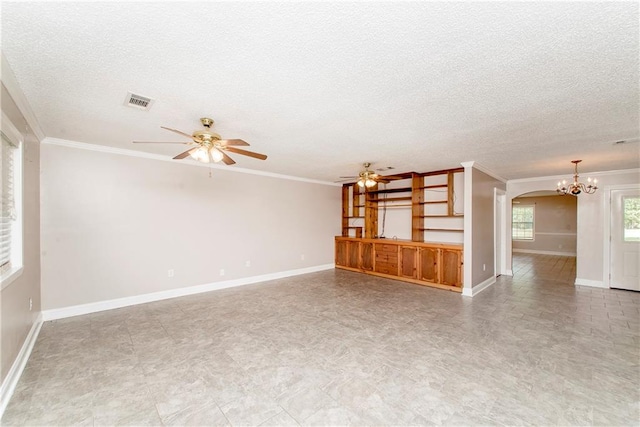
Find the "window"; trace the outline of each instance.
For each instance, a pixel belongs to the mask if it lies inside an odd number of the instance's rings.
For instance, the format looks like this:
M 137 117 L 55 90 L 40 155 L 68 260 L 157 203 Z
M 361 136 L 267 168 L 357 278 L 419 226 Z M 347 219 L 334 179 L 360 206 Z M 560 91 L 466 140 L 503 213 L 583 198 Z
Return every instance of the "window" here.
M 21 274 L 22 268 L 22 136 L 9 120 L 3 112 L 2 117 L 2 126 L 0 132 L 1 145 L 0 154 L 1 175 L 0 196 L 0 278 L 3 288 Z
M 512 209 L 512 240 L 534 240 L 534 206 L 514 206 Z
M 623 197 L 624 223 L 624 242 L 640 242 L 640 197 Z

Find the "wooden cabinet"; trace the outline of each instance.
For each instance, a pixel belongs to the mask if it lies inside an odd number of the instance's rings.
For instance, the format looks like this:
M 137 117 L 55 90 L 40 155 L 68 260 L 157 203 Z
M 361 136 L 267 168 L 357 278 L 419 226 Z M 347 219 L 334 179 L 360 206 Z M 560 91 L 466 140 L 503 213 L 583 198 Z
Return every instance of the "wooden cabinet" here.
M 451 244 L 427 243 L 395 240 L 342 237 L 338 236 L 335 245 L 336 267 L 399 280 L 461 292 L 462 288 L 462 246 Z
M 359 268 L 360 264 L 360 242 L 356 241 L 347 241 L 347 248 L 348 256 L 347 265 L 351 268 Z
M 462 286 L 462 268 L 461 253 L 462 252 L 448 249 L 442 249 L 441 252 L 441 283 L 450 286 Z
M 344 240 L 336 240 L 335 245 L 335 260 L 336 266 L 341 266 L 345 267 L 348 266 L 348 254 L 347 249 L 348 241 Z
M 374 254 L 375 252 L 374 261 L 374 271 L 379 273 L 397 276 L 398 274 L 398 245 L 382 244 L 375 243 L 374 248 Z
M 438 248 L 422 247 L 419 251 L 420 266 L 419 271 L 419 280 L 428 282 L 439 283 L 439 262 L 438 262 L 440 250 Z
M 370 242 L 360 242 L 361 260 L 361 268 L 366 271 L 372 271 L 374 268 L 374 244 Z
M 413 246 L 400 246 L 400 268 L 399 275 L 406 278 L 417 279 L 417 270 L 418 260 L 417 258 L 418 248 Z

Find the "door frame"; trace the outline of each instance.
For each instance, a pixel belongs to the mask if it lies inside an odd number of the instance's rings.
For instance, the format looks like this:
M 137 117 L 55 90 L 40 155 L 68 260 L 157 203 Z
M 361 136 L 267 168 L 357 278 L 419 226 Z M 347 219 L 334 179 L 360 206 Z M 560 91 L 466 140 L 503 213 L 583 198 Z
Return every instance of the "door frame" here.
M 508 268 L 506 268 L 507 258 L 506 254 L 507 252 L 507 212 L 506 203 L 507 205 L 506 191 L 494 187 L 494 274 L 496 277 L 500 275 L 507 275 Z M 499 209 L 498 201 L 501 201 L 501 209 Z M 500 272 L 497 268 L 498 264 L 500 265 Z M 500 235 L 500 239 L 498 239 L 498 234 Z M 501 261 L 498 263 L 498 259 Z
M 604 190 L 604 202 L 605 206 L 604 213 L 604 235 L 603 246 L 604 250 L 603 263 L 603 283 L 605 288 L 611 288 L 610 284 L 611 282 L 611 210 L 612 206 L 611 193 L 615 190 L 640 189 L 640 184 L 622 184 L 618 185 L 605 186 Z

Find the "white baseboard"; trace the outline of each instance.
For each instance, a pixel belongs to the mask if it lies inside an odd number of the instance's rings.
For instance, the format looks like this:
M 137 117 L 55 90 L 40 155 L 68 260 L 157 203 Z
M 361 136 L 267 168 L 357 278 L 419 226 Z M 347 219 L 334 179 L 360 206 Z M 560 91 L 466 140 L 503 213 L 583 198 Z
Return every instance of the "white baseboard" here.
M 585 279 L 576 278 L 574 283 L 575 285 L 592 287 L 609 289 L 609 287 L 605 285 L 603 281 L 597 281 Z
M 1 386 L 0 387 L 0 418 L 1 418 L 12 396 L 19 379 L 26 365 L 40 331 L 43 322 L 41 312 L 37 317 L 30 330 L 19 352 Z
M 317 266 L 268 274 L 218 282 L 152 293 L 85 304 L 47 310 L 42 311 L 42 319 L 46 321 L 59 319 L 98 312 L 108 310 L 168 299 L 245 285 L 316 272 L 335 268 L 335 264 L 326 264 Z
M 539 250 L 517 249 L 513 249 L 511 250 L 515 253 L 520 253 L 541 254 L 547 255 L 568 256 L 576 256 L 576 252 L 572 252 L 550 251 Z
M 462 295 L 472 297 L 476 295 L 487 288 L 497 282 L 495 277 L 490 277 L 490 278 L 471 288 L 463 288 L 463 290 Z

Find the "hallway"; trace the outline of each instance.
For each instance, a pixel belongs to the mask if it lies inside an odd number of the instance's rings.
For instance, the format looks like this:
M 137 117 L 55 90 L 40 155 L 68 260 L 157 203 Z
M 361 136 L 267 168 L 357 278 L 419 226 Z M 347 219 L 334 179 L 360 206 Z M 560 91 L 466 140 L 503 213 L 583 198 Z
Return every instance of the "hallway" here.
M 561 282 L 565 284 L 573 285 L 576 277 L 576 257 L 538 254 L 524 253 L 519 253 L 513 252 L 513 276 L 522 279 L 534 279 L 534 278 Z

